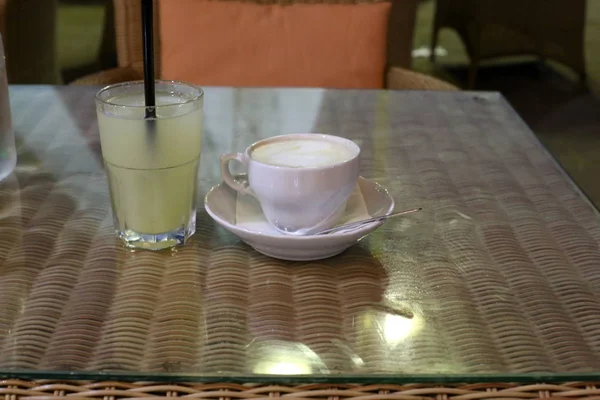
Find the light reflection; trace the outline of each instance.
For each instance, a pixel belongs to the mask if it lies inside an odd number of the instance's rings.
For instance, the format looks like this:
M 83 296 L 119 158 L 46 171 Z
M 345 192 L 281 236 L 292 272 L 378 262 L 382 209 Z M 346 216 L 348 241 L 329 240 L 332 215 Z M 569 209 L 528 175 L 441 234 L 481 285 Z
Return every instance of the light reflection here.
M 73 110 L 67 103 L 62 90 L 50 87 L 41 89 L 37 88 L 38 96 L 51 98 L 45 115 L 52 115 L 52 123 L 43 123 L 47 119 L 28 118 L 29 113 L 23 113 L 23 117 L 17 114 L 13 123 L 17 137 L 23 142 L 19 147 L 19 153 L 28 152 L 28 158 L 34 157 L 38 160 L 43 160 L 43 169 L 60 178 L 65 178 L 75 174 L 96 173 L 102 171 L 102 160 L 93 152 L 78 120 L 73 114 Z M 27 134 L 18 136 L 19 132 L 27 132 Z
M 295 375 L 310 374 L 312 373 L 312 369 L 309 364 L 305 361 L 298 360 L 294 362 L 292 361 L 273 362 L 271 361 L 262 361 L 257 364 L 253 371 L 254 373 L 259 374 L 286 375 Z
M 415 314 L 412 319 L 401 315 L 388 314 L 383 318 L 382 329 L 383 337 L 386 343 L 391 346 L 394 347 L 409 338 L 418 334 L 424 328 L 424 321 L 421 315 Z
M 248 360 L 251 364 L 249 369 L 256 374 L 283 375 L 292 375 L 323 374 L 328 373 L 327 367 L 318 355 L 307 346 L 298 342 L 292 342 L 281 340 L 266 340 L 253 342 L 249 344 L 247 350 Z

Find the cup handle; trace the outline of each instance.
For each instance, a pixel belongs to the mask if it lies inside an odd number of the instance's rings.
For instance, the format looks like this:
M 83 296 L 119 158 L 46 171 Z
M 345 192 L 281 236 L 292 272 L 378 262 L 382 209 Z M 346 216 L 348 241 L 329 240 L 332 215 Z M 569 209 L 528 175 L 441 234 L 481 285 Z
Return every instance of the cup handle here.
M 225 154 L 220 157 L 220 164 L 221 176 L 224 182 L 234 190 L 243 194 L 253 195 L 253 193 L 249 186 L 248 180 L 240 182 L 236 180 L 231 173 L 229 167 L 229 163 L 235 160 L 247 167 L 247 162 L 245 154 L 241 153 L 231 153 L 229 154 Z

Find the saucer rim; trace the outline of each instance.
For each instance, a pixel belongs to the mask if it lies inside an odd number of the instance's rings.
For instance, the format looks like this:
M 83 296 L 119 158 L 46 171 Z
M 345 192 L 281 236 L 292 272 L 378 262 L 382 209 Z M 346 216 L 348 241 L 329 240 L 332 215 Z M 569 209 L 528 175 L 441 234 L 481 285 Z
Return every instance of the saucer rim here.
M 224 228 L 235 234 L 235 231 L 240 231 L 246 234 L 258 236 L 265 238 L 277 240 L 285 240 L 306 241 L 349 236 L 355 236 L 364 231 L 368 233 L 373 231 L 385 223 L 385 220 L 377 221 L 363 225 L 363 227 L 349 231 L 341 231 L 323 235 L 305 235 L 301 236 L 291 235 L 275 235 L 245 228 L 230 223 L 219 216 L 211 209 L 208 203 L 208 199 L 212 192 L 222 185 L 227 185 L 223 180 L 220 183 L 213 185 L 204 197 L 204 209 L 210 215 L 212 219 L 219 223 Z M 386 211 L 382 216 L 386 216 L 392 213 L 395 207 L 395 202 L 386 187 L 375 180 L 359 176 L 359 180 L 367 181 L 375 186 L 378 191 L 383 191 L 390 201 L 390 205 Z

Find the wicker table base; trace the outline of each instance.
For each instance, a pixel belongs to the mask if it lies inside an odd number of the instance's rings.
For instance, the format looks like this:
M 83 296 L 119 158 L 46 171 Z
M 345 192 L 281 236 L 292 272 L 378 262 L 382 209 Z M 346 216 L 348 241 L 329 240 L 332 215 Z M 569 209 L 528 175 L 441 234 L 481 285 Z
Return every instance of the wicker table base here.
M 561 384 L 540 384 L 522 385 L 506 383 L 489 383 L 445 385 L 412 384 L 404 385 L 388 385 L 384 384 L 358 385 L 346 384 L 334 385 L 330 384 L 282 385 L 215 383 L 201 384 L 171 384 L 129 383 L 109 381 L 100 382 L 40 381 L 7 380 L 0 382 L 0 393 L 7 399 L 49 400 L 65 398 L 73 399 L 136 399 L 183 398 L 232 400 L 236 399 L 253 400 L 283 397 L 294 400 L 325 399 L 375 400 L 382 399 L 404 400 L 435 399 L 471 400 L 482 399 L 529 399 L 542 398 L 547 399 L 570 398 L 599 399 L 600 395 L 599 383 L 572 382 Z

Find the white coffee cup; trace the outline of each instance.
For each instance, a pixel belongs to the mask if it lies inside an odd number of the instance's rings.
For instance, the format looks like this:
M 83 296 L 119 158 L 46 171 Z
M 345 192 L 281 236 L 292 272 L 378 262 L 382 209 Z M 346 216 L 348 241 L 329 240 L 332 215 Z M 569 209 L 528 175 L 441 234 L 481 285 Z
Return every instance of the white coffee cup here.
M 223 181 L 236 191 L 253 196 L 257 199 L 267 220 L 280 231 L 288 234 L 307 235 L 333 227 L 343 214 L 347 200 L 356 186 L 359 175 L 359 146 L 347 139 L 330 135 L 309 133 L 280 135 L 259 141 L 251 145 L 242 153 L 234 153 L 221 156 L 221 174 Z M 234 179 L 229 169 L 229 162 L 235 159 L 243 164 L 247 171 L 247 181 L 243 182 Z

